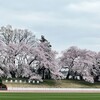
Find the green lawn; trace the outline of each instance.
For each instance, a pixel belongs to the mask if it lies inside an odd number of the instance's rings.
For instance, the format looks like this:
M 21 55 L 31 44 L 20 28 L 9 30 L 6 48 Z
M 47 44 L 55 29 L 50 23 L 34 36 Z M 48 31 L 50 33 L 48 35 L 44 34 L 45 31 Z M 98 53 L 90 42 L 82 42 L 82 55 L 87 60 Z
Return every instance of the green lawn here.
M 0 100 L 100 100 L 100 94 L 98 93 L 0 93 Z

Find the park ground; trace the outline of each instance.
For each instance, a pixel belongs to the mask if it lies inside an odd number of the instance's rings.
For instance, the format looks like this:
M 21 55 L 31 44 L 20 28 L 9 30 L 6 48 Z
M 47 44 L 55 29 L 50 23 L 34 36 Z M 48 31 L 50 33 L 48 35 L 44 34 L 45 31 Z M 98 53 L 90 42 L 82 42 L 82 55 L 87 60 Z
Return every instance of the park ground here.
M 0 100 L 100 100 L 100 94 L 98 93 L 0 93 Z
M 7 87 L 21 87 L 28 88 L 26 87 L 33 88 L 100 88 L 100 82 L 96 82 L 92 84 L 84 81 L 78 80 L 44 80 L 44 82 L 42 83 L 36 84 L 38 83 L 33 84 L 29 83 L 9 83 L 11 82 L 6 83 L 5 80 L 3 83 L 7 85 Z
M 30 92 L 24 91 L 26 92 L 22 91 L 23 92 L 19 91 L 0 91 L 0 100 L 100 100 L 100 92 L 90 91 L 85 91 L 81 92 L 83 91 L 79 92 L 81 91 L 76 92 L 70 91 L 72 92 L 67 91 L 69 92 L 64 91 L 66 92 L 60 92 L 62 91 L 58 92 L 56 91 L 54 92 L 50 91 L 52 92 L 43 92 L 43 93 L 40 91 L 36 92 L 35 90 L 35 92 L 29 91 Z M 58 81 L 50 80 L 44 80 L 44 82 L 42 83 L 36 84 L 32 84 L 24 83 L 26 84 L 20 83 L 13 83 L 7 82 L 9 83 L 2 82 L 4 83 L 9 87 L 28 87 L 32 88 L 30 87 L 35 88 L 94 88 L 99 89 L 100 87 L 100 82 L 97 82 L 93 84 L 82 81 L 74 80 L 56 80 Z

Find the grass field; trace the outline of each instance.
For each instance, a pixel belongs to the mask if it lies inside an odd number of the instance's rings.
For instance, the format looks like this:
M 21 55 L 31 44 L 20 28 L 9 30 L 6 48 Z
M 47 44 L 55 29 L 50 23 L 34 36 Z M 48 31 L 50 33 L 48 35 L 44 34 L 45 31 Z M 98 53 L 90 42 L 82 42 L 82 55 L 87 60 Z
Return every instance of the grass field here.
M 0 100 L 100 100 L 100 94 L 98 93 L 0 93 Z

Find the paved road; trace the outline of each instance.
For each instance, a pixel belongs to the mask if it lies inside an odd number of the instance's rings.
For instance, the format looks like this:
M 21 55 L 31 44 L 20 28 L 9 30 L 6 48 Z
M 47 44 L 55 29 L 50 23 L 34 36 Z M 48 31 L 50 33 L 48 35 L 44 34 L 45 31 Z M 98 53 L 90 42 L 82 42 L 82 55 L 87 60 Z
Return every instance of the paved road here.
M 93 89 L 85 88 L 8 88 L 8 90 L 6 91 L 0 91 L 1 92 L 27 92 L 40 93 L 100 93 L 100 89 L 92 88 Z

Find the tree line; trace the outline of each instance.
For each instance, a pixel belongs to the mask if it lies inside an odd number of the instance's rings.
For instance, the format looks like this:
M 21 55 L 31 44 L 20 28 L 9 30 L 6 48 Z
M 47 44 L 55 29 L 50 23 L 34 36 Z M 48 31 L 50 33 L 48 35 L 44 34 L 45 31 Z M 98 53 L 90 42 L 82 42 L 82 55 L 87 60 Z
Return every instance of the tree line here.
M 84 80 L 88 82 L 93 83 L 96 81 L 100 81 L 100 52 L 97 52 L 99 53 L 89 50 L 84 49 L 80 49 L 77 47 L 73 46 L 68 49 L 64 51 L 63 52 L 62 56 L 58 59 L 61 59 L 59 60 L 59 64 L 62 66 L 68 66 L 69 71 L 68 72 L 68 76 L 71 75 L 72 75 L 74 79 L 75 76 L 80 76 L 82 80 Z
M 100 72 L 100 52 L 97 52 L 99 53 L 93 51 L 84 49 L 80 49 L 77 47 L 73 46 L 63 51 L 61 56 L 59 58 L 55 57 L 57 56 L 57 52 L 53 50 L 52 51 L 52 46 L 48 40 L 47 40 L 42 34 L 41 39 L 37 39 L 35 35 L 31 32 L 25 29 L 15 29 L 11 27 L 13 26 L 7 25 L 9 26 L 4 26 L 0 28 L 0 77 L 3 78 L 26 78 L 30 80 L 34 80 L 35 79 L 41 81 L 43 81 L 43 79 L 62 79 L 63 75 L 60 71 L 63 66 L 68 66 L 68 70 L 69 68 L 67 79 L 69 75 L 72 75 L 74 79 L 75 76 L 80 76 L 82 80 L 84 80 L 88 82 L 94 83 L 94 82 L 99 80 Z

